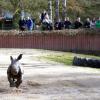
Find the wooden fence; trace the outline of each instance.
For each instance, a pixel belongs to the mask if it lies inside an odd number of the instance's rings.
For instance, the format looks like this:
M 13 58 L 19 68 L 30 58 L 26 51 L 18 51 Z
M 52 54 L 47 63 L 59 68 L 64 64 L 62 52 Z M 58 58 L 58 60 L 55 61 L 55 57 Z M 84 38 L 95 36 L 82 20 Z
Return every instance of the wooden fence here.
M 60 34 L 56 34 L 52 32 L 52 34 L 44 34 L 40 33 L 42 34 L 35 33 L 37 34 L 29 34 L 31 33 L 27 34 L 19 34 L 21 33 L 14 35 L 0 35 L 0 48 L 27 48 L 44 49 L 53 50 L 66 51 L 70 51 L 77 52 L 77 51 L 82 52 L 98 53 L 99 54 L 100 52 L 100 35 L 98 34 L 80 34 L 72 35 Z

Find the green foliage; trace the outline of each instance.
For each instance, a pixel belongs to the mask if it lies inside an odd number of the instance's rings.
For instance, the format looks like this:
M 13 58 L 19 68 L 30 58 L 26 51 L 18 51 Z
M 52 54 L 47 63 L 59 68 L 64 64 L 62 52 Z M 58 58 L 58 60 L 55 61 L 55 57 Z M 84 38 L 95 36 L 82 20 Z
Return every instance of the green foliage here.
M 61 63 L 68 65 L 72 65 L 73 56 L 72 58 L 71 55 L 65 55 L 61 54 L 63 55 L 50 55 L 43 58 L 48 59 L 49 59 L 49 60 Z
M 8 10 L 9 10 L 14 13 L 15 19 L 16 17 L 18 21 L 18 17 L 20 14 L 21 9 L 22 9 L 26 10 L 24 11 L 30 13 L 38 22 L 39 18 L 39 14 L 44 10 L 48 10 L 48 0 L 0 0 L 0 5 L 3 9 Z M 100 16 L 100 0 L 67 0 L 67 15 L 73 19 L 74 19 L 78 16 L 81 16 L 82 18 L 91 17 L 96 17 Z M 53 1 L 53 19 L 55 16 L 55 0 L 51 0 Z M 60 15 L 62 18 L 62 0 L 60 0 Z

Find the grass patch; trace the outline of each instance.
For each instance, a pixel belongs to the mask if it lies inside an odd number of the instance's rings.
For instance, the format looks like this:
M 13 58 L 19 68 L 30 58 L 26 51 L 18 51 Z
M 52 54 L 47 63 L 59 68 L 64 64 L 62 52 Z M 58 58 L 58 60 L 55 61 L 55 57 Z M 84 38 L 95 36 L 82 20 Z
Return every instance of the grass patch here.
M 72 65 L 73 60 L 74 56 L 81 57 L 82 57 L 85 58 L 83 57 L 87 58 L 100 59 L 100 57 L 98 56 L 89 55 L 83 54 L 69 53 L 68 51 L 67 53 L 63 52 L 54 52 L 56 53 L 51 53 L 42 57 L 43 58 L 48 60 L 53 61 L 67 65 Z
M 72 58 L 72 56 L 64 55 L 48 55 L 44 57 L 46 59 L 57 62 L 62 63 L 68 65 L 72 65 L 73 56 Z

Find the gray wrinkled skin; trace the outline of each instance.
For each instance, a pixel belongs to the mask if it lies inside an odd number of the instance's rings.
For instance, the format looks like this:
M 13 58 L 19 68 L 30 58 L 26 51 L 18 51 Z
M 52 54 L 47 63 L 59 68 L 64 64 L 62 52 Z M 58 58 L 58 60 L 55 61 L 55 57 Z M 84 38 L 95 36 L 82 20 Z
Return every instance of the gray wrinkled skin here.
M 22 57 L 22 54 L 20 54 L 17 59 L 13 59 L 12 55 L 10 58 L 11 62 L 11 63 L 8 68 L 7 70 L 7 74 L 8 80 L 10 84 L 10 87 L 14 87 L 18 88 L 22 82 L 22 77 L 23 71 L 21 66 L 19 62 L 19 61 Z

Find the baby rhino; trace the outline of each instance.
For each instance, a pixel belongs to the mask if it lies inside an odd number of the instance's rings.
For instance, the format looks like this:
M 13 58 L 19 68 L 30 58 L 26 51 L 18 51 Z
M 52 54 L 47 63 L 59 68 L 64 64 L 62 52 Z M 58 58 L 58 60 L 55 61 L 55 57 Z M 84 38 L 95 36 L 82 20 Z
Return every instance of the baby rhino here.
M 7 75 L 9 83 L 10 83 L 10 87 L 14 87 L 18 88 L 22 82 L 22 78 L 23 72 L 22 67 L 20 65 L 19 61 L 22 57 L 22 54 L 21 54 L 16 58 L 18 59 L 14 59 L 11 55 L 10 57 L 11 63 L 8 68 L 7 71 Z

